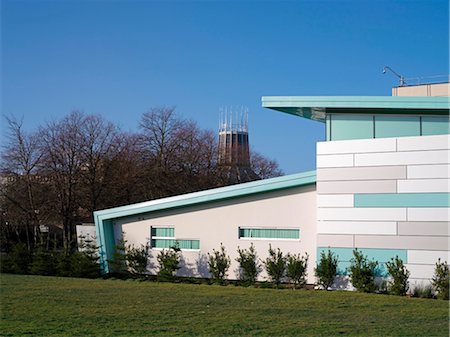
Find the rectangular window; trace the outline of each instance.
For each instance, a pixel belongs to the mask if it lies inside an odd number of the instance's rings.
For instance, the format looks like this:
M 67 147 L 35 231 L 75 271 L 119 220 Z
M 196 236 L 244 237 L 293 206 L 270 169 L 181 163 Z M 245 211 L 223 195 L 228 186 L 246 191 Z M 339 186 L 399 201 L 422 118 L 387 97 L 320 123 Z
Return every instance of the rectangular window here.
M 375 118 L 375 138 L 401 137 L 406 136 L 420 136 L 420 120 L 419 116 L 406 116 L 377 115 Z
M 330 124 L 327 130 L 329 140 L 339 140 L 362 139 L 369 139 L 374 138 L 373 116 L 371 115 L 338 114 L 332 114 L 326 124 Z
M 427 116 L 423 116 L 422 119 L 422 135 L 432 135 L 449 134 L 450 132 L 450 121 L 448 117 L 439 117 Z
M 172 227 L 151 227 L 151 248 L 166 249 L 174 246 L 178 243 L 179 248 L 183 250 L 196 250 L 200 249 L 200 240 L 180 239 L 175 239 L 175 229 Z
M 239 238 L 245 238 L 268 239 L 299 239 L 300 235 L 300 229 L 285 229 L 265 228 L 261 228 L 239 227 Z

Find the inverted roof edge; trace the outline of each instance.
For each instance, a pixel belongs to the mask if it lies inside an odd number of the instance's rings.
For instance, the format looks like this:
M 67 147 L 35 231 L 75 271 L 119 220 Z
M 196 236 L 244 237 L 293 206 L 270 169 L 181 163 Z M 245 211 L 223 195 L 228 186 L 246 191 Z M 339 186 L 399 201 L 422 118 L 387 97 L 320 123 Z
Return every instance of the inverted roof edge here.
M 94 218 L 103 220 L 162 210 L 205 203 L 250 195 L 302 186 L 312 184 L 316 182 L 316 171 L 305 172 L 278 177 L 222 187 L 195 192 L 169 197 L 138 203 L 108 209 L 100 210 L 94 212 Z
M 331 107 L 354 108 L 394 108 L 441 109 L 450 109 L 450 97 L 444 96 L 435 97 L 429 96 L 262 96 L 262 103 L 263 107 L 274 107 L 278 106 L 287 107 L 319 107 L 324 108 Z

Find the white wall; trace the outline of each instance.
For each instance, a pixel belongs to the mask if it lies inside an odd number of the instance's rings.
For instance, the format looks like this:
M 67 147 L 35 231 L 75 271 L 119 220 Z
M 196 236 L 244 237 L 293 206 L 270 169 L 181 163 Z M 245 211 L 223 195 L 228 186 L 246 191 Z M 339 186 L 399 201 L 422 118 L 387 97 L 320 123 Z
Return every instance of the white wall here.
M 120 238 L 124 231 L 128 243 L 137 245 L 144 244 L 150 239 L 150 226 L 174 226 L 176 239 L 200 239 L 200 251 L 181 251 L 185 262 L 184 267 L 179 271 L 179 275 L 188 276 L 207 276 L 207 253 L 219 248 L 222 242 L 232 260 L 228 278 L 236 280 L 238 264 L 235 260 L 237 256 L 237 248 L 247 248 L 253 243 L 260 258 L 264 259 L 268 256 L 267 252 L 270 243 L 275 248 L 279 248 L 285 253 L 308 253 L 310 257 L 308 269 L 308 282 L 313 284 L 316 247 L 316 198 L 315 185 L 308 186 L 244 197 L 176 210 L 170 210 L 155 214 L 144 214 L 139 216 L 114 220 L 115 238 Z M 254 227 L 281 228 L 300 228 L 300 240 L 238 239 L 238 227 Z M 159 250 L 151 249 L 151 261 L 153 265 L 150 272 L 154 273 L 158 270 L 156 258 Z M 259 279 L 264 280 L 266 275 L 263 271 Z
M 405 196 L 414 192 L 416 200 L 425 200 L 432 193 L 448 193 L 450 189 L 450 135 L 445 135 L 352 140 L 321 142 L 317 144 L 317 158 L 318 238 L 318 247 L 350 248 L 369 248 L 383 250 L 406 250 L 407 267 L 411 273 L 411 283 L 428 283 L 433 274 L 434 265 L 438 258 L 449 262 L 449 242 L 450 210 L 447 198 L 447 206 L 442 207 L 406 205 L 398 206 L 389 205 L 364 207 L 356 207 L 355 202 L 357 194 Z M 382 203 L 383 196 L 378 201 Z

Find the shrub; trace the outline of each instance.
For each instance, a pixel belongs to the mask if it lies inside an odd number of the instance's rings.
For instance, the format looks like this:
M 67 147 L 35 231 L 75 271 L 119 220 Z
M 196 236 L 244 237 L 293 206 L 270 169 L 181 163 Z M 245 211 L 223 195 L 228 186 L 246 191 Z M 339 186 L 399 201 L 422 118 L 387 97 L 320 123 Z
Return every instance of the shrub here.
M 33 257 L 30 270 L 31 274 L 39 275 L 52 276 L 56 274 L 56 266 L 55 259 L 52 253 L 47 251 L 42 247 L 38 247 Z
M 307 266 L 308 259 L 309 257 L 307 253 L 306 253 L 305 257 L 299 255 L 292 255 L 288 254 L 287 258 L 286 275 L 290 280 L 294 287 L 294 289 L 299 286 L 301 287 L 306 284 L 306 278 L 307 272 L 306 274 Z
M 0 272 L 3 273 L 13 273 L 11 257 L 10 254 L 2 253 L 0 253 Z
M 264 262 L 265 268 L 270 279 L 274 283 L 278 286 L 280 285 L 281 281 L 285 274 L 286 268 L 286 258 L 278 247 L 277 251 L 272 249 L 271 245 L 269 245 L 269 256 Z
M 32 257 L 25 243 L 17 243 L 12 249 L 10 256 L 10 267 L 12 273 L 21 274 L 28 274 L 30 271 L 30 266 L 32 262 Z
M 249 249 L 245 249 L 241 250 L 238 246 L 238 251 L 239 257 L 235 259 L 239 264 L 239 276 L 241 281 L 245 284 L 254 284 L 261 270 L 261 265 L 258 263 L 257 256 L 255 249 L 252 243 Z
M 70 256 L 70 272 L 72 277 L 78 277 L 95 278 L 100 276 L 100 269 L 98 251 L 98 246 L 91 241 L 86 241 L 84 236 L 80 236 L 79 245 L 79 251 L 74 252 Z
M 221 243 L 220 252 L 213 249 L 213 253 L 211 254 L 208 253 L 208 265 L 209 271 L 213 277 L 216 281 L 222 284 L 227 275 L 227 272 L 230 266 L 231 262 L 230 257 L 226 255 L 225 247 Z
M 442 262 L 439 258 L 435 266 L 434 274 L 431 282 L 434 288 L 439 299 L 449 300 L 449 292 L 450 284 L 449 267 L 446 261 Z
M 419 285 L 415 287 L 414 288 L 412 292 L 412 297 L 427 298 L 432 299 L 430 298 L 434 298 L 434 296 L 433 287 L 430 285 L 423 286 Z
M 147 272 L 147 268 L 149 260 L 149 248 L 148 244 L 144 246 L 142 243 L 140 247 L 135 247 L 134 245 L 128 246 L 126 248 L 125 256 L 128 268 L 128 271 L 135 275 L 143 275 Z
M 157 259 L 158 263 L 159 263 L 158 280 L 162 281 L 166 281 L 173 280 L 176 272 L 180 267 L 181 251 L 177 243 L 175 246 L 171 247 L 167 250 L 164 249 L 158 254 Z
M 125 251 L 126 249 L 126 244 L 127 242 L 123 236 L 118 242 L 116 246 L 111 260 L 108 261 L 110 267 L 113 274 L 114 273 L 123 274 L 128 272 L 128 268 L 127 267 Z
M 318 279 L 318 284 L 326 290 L 331 287 L 334 281 L 337 272 L 338 256 L 336 256 L 329 249 L 326 255 L 322 250 L 319 263 L 315 269 L 315 275 Z
M 109 263 L 111 267 L 113 273 L 121 274 L 125 274 L 142 275 L 146 273 L 149 260 L 149 246 L 148 244 L 137 247 L 133 245 L 128 245 L 125 237 L 125 233 L 123 233 L 122 239 L 118 241 L 112 259 Z
M 376 291 L 377 287 L 375 283 L 375 272 L 378 265 L 378 261 L 371 261 L 359 251 L 356 248 L 353 252 L 353 258 L 350 260 L 351 264 L 349 268 L 351 279 L 352 284 L 358 291 L 370 293 Z
M 391 275 L 392 279 L 388 287 L 390 293 L 394 295 L 405 296 L 409 288 L 408 280 L 410 273 L 404 265 L 402 260 L 396 256 L 396 258 L 386 263 L 386 266 L 390 275 Z

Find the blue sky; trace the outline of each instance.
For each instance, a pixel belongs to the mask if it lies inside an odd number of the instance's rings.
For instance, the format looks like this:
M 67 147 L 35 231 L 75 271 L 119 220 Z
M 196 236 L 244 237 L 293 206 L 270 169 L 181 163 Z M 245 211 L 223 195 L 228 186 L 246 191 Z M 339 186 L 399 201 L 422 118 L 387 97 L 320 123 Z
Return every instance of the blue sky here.
M 324 126 L 319 123 L 261 108 L 261 97 L 271 95 L 388 95 L 399 80 L 391 74 L 381 74 L 383 66 L 388 65 L 406 77 L 444 75 L 449 73 L 449 6 L 447 0 L 403 1 L 356 1 L 81 1 L 26 1 L 1 0 L 1 94 L 1 113 L 23 118 L 26 127 L 30 129 L 75 110 L 98 114 L 118 124 L 125 130 L 136 130 L 141 115 L 150 108 L 163 105 L 176 106 L 179 115 L 196 120 L 202 128 L 217 130 L 220 107 L 243 105 L 249 108 L 250 141 L 254 149 L 277 161 L 286 174 L 315 169 L 315 142 L 324 139 Z M 2 141 L 6 129 L 2 118 Z

